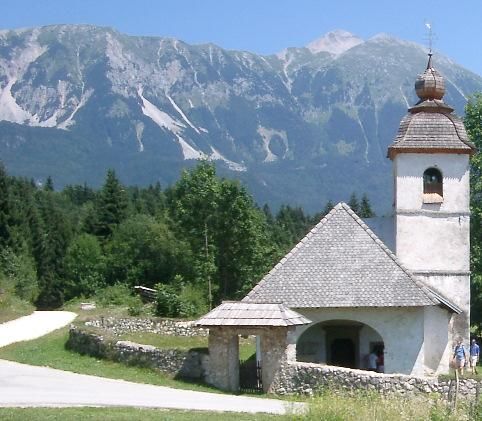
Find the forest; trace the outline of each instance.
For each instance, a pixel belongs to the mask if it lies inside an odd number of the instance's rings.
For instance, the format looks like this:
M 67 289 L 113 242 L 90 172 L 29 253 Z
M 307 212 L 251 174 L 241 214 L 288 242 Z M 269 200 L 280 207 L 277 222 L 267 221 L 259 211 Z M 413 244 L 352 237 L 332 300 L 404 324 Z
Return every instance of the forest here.
M 218 177 L 214 164 L 200 160 L 194 168 L 184 171 L 175 185 L 164 187 L 158 184 L 142 187 L 123 186 L 113 170 L 108 170 L 102 188 L 95 190 L 86 185 L 70 185 L 57 192 L 53 180 L 49 177 L 41 186 L 28 179 L 8 175 L 4 167 L 0 164 L 0 290 L 6 285 L 12 285 L 16 295 L 35 304 L 38 309 L 60 308 L 66 301 L 97 296 L 103 290 L 105 294 L 131 296 L 135 313 L 134 286 L 141 285 L 157 289 L 157 315 L 191 317 L 204 312 L 225 300 L 242 298 L 284 254 L 288 252 L 334 205 L 330 201 L 318 215 L 308 215 L 299 207 L 284 205 L 274 212 L 266 205 L 259 207 L 240 182 Z M 480 335 L 482 324 L 482 160 L 479 153 L 471 157 L 471 319 L 473 333 Z M 479 149 L 482 145 L 482 94 L 476 94 L 469 101 L 466 108 L 465 123 L 469 136 Z M 348 203 L 357 214 L 363 218 L 374 216 L 368 196 L 353 193 Z
M 239 182 L 218 177 L 213 163 L 201 161 L 193 169 L 184 171 L 175 185 L 163 189 L 158 183 L 144 188 L 123 186 L 113 170 L 108 170 L 102 187 L 97 191 L 85 185 L 70 185 L 57 192 L 50 177 L 40 186 L 30 180 L 8 175 L 4 167 L 0 165 L 0 265 L 2 280 L 12 285 L 19 298 L 30 301 L 40 309 L 54 309 L 75 298 L 89 298 L 106 289 L 108 293 L 130 295 L 137 284 L 158 289 L 157 310 L 159 315 L 189 317 L 203 312 L 224 300 L 242 298 L 282 256 L 302 238 L 334 205 L 329 201 L 322 213 L 312 216 L 306 215 L 300 207 L 282 206 L 274 215 L 267 205 L 260 208 Z M 373 215 L 368 197 L 364 195 L 359 199 L 354 192 L 349 203 L 362 217 Z

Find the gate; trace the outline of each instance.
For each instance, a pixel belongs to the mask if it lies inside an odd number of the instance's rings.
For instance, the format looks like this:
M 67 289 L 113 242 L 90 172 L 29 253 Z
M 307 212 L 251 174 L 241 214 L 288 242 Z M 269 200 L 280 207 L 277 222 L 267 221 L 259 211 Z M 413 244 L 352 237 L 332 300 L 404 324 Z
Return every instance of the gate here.
M 262 376 L 261 363 L 254 358 L 247 359 L 249 360 L 240 361 L 239 369 L 240 379 L 239 383 L 241 392 L 257 393 L 261 393 L 263 391 L 262 382 Z

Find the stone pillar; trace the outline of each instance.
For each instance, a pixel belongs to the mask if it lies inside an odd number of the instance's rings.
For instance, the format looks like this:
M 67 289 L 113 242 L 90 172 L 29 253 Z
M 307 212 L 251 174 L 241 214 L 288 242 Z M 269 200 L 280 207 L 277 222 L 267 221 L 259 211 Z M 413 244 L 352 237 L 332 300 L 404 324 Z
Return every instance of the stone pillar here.
M 207 382 L 216 387 L 226 391 L 239 392 L 239 335 L 229 328 L 211 328 L 208 341 L 209 351 L 209 361 L 208 372 L 206 376 Z
M 278 327 L 276 328 L 269 328 L 264 331 L 261 338 L 262 364 L 262 376 L 263 390 L 266 392 L 273 392 L 277 376 L 279 375 L 283 365 L 287 362 L 287 353 L 288 349 L 287 336 L 287 327 Z

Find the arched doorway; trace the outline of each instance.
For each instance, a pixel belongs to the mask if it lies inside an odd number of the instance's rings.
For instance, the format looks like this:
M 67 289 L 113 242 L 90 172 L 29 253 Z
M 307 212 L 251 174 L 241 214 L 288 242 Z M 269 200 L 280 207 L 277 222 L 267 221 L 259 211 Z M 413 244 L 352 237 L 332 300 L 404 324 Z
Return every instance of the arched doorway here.
M 301 334 L 297 341 L 297 361 L 320 363 L 350 368 L 358 368 L 365 369 L 369 368 L 368 361 L 368 357 L 370 353 L 375 352 L 380 360 L 383 361 L 383 352 L 384 346 L 382 337 L 372 328 L 366 324 L 357 321 L 347 320 L 330 320 L 315 324 L 311 326 Z

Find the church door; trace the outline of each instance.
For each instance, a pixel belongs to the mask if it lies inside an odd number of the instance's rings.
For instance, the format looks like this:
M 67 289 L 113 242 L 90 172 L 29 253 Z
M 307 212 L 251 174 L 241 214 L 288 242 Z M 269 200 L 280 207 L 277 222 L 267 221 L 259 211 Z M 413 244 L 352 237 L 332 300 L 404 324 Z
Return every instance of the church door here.
M 346 338 L 335 338 L 331 344 L 331 360 L 329 364 L 343 367 L 354 368 L 356 367 L 356 353 L 355 344 L 352 339 Z

